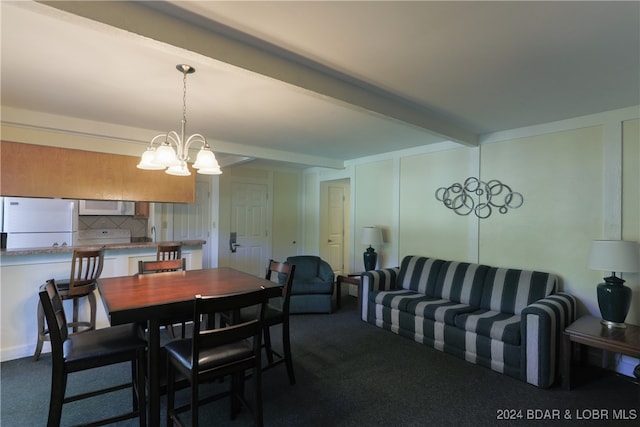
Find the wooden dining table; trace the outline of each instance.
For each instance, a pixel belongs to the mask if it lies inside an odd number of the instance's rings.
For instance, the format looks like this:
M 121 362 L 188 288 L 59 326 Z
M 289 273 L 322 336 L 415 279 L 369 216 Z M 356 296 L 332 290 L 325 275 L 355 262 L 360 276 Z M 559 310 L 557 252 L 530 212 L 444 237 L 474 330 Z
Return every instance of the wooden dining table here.
M 264 287 L 269 298 L 280 296 L 283 286 L 265 279 L 230 268 L 217 268 L 106 278 L 99 278 L 98 286 L 106 312 L 112 325 L 131 323 L 142 323 L 147 325 L 148 355 L 148 426 L 160 426 L 160 398 L 164 365 L 160 367 L 160 352 L 161 348 L 160 329 L 163 320 L 187 318 L 193 314 L 194 295 L 211 296 L 220 296 L 234 293 L 256 291 Z

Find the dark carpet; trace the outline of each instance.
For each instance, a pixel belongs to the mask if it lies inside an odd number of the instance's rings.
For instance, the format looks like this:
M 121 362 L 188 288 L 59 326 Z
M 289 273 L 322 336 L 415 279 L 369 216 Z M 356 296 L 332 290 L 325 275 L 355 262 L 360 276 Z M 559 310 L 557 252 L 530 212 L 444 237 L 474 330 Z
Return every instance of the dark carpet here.
M 640 418 L 640 387 L 633 379 L 594 368 L 574 369 L 572 391 L 566 391 L 557 386 L 544 390 L 432 349 L 363 322 L 359 318 L 354 297 L 346 297 L 342 309 L 330 315 L 294 315 L 291 321 L 292 345 L 297 385 L 289 385 L 284 364 L 263 374 L 264 418 L 266 426 L 467 426 L 519 425 L 528 426 L 552 425 L 591 426 L 638 425 Z M 28 358 L 4 362 L 1 366 L 0 426 L 5 427 L 30 427 L 46 425 L 49 396 L 51 359 L 46 353 L 37 363 Z M 130 407 L 130 392 L 125 391 L 64 405 L 62 425 L 66 426 L 114 414 Z M 126 381 L 130 372 L 127 365 L 118 365 L 89 372 L 70 374 L 68 389 L 72 392 L 97 385 L 113 384 Z M 236 420 L 229 420 L 229 400 L 225 399 L 201 407 L 200 424 L 206 426 L 252 426 L 252 419 L 245 409 Z M 224 388 L 226 383 L 203 385 L 203 393 Z M 116 425 L 137 426 L 138 420 L 130 420 Z M 273 331 L 274 346 L 279 347 L 278 333 Z M 185 390 L 178 395 L 185 401 L 188 397 Z

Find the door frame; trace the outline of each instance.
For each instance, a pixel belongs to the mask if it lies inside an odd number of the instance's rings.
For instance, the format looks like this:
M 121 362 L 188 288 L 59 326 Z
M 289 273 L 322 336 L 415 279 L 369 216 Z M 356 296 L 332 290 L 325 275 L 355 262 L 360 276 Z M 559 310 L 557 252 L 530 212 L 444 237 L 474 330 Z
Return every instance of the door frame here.
M 273 214 L 273 171 L 265 171 L 265 177 L 249 176 L 229 173 L 227 177 L 223 177 L 225 183 L 221 182 L 218 193 L 225 199 L 217 197 L 218 205 L 218 210 L 225 209 L 224 213 L 219 211 L 216 246 L 218 249 L 217 257 L 219 266 L 230 266 L 230 255 L 228 242 L 231 224 L 230 215 L 233 183 L 253 184 L 266 185 L 267 189 L 267 201 L 266 224 L 268 235 L 266 240 L 265 261 L 266 266 L 273 252 L 273 228 L 272 220 Z M 250 169 L 247 173 L 251 173 Z
M 324 260 L 327 257 L 325 236 L 323 236 L 328 220 L 329 211 L 328 206 L 328 187 L 332 185 L 344 187 L 343 220 L 343 242 L 342 265 L 340 269 L 342 274 L 351 272 L 352 268 L 350 260 L 351 244 L 351 216 L 350 212 L 351 208 L 351 179 L 347 177 L 338 179 L 326 180 L 319 181 L 319 200 L 320 211 L 318 229 L 318 234 L 319 254 Z

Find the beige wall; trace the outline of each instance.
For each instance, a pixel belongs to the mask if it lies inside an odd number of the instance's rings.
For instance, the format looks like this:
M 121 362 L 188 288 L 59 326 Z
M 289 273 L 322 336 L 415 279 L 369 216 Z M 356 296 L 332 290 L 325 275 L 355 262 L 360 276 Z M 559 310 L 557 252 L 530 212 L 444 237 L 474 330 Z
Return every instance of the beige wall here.
M 626 121 L 623 123 L 622 172 L 622 239 L 640 242 L 640 119 Z M 627 321 L 634 324 L 640 324 L 640 273 L 627 273 L 622 276 L 627 281 L 627 285 L 632 288 L 632 304 Z
M 590 127 L 488 144 L 481 148 L 481 174 L 483 181 L 497 179 L 524 195 L 524 205 L 505 214 L 495 213 L 485 220 L 480 221 L 480 262 L 493 266 L 526 268 L 552 272 L 561 277 L 563 289 L 572 294 L 591 312 L 598 312 L 597 303 L 594 307 L 595 287 L 599 274 L 586 268 L 591 239 L 602 239 L 603 206 L 603 169 L 602 156 L 603 144 L 601 127 Z
M 477 243 L 473 227 L 470 222 L 475 221 L 473 217 L 457 215 L 434 197 L 438 187 L 448 187 L 456 182 L 463 182 L 465 178 L 474 175 L 470 167 L 470 160 L 473 156 L 473 150 L 468 148 L 458 148 L 402 158 L 400 174 L 400 222 L 399 244 L 400 261 L 404 256 L 416 254 L 458 261 L 477 262 L 476 255 L 469 242 Z
M 299 219 L 301 187 L 301 174 L 298 170 L 289 172 L 283 171 L 275 171 L 274 175 L 273 194 L 273 207 L 272 254 L 272 258 L 276 260 L 284 260 L 288 257 L 296 254 L 300 244 L 299 227 Z
M 358 230 L 365 225 L 379 225 L 386 229 L 381 265 L 388 267 L 397 266 L 405 255 L 414 254 L 485 263 L 490 265 L 555 272 L 561 279 L 561 289 L 575 295 L 579 301 L 579 314 L 589 313 L 599 316 L 595 287 L 607 272 L 593 271 L 586 266 L 590 244 L 593 239 L 620 239 L 640 241 L 640 121 L 636 107 L 484 136 L 481 148 L 458 147 L 445 144 L 440 148 L 427 147 L 347 162 L 347 173 L 352 175 L 352 187 L 355 191 L 352 215 L 353 264 L 361 269 L 363 247 L 358 242 Z M 524 205 L 503 215 L 495 212 L 487 219 L 479 220 L 472 216 L 464 217 L 455 214 L 435 199 L 435 189 L 478 175 L 484 180 L 498 179 L 524 196 Z M 625 279 L 634 292 L 632 307 L 626 320 L 640 325 L 640 279 L 638 274 L 625 274 Z M 314 197 L 314 187 L 322 172 L 305 176 L 309 199 Z M 313 226 L 305 225 L 308 248 L 313 251 Z M 308 201 L 307 208 L 314 208 L 313 201 Z
M 397 264 L 395 256 L 397 249 L 397 227 L 395 227 L 394 212 L 394 207 L 397 203 L 395 197 L 395 178 L 396 172 L 393 161 L 385 160 L 356 166 L 353 186 L 356 191 L 351 195 L 354 199 L 353 207 L 354 223 L 353 231 L 354 241 L 353 247 L 354 255 L 354 264 L 351 271 L 364 271 L 364 264 L 362 255 L 368 246 L 361 245 L 361 231 L 363 227 L 372 226 L 382 228 L 384 245 L 374 248 L 378 254 L 378 267 Z

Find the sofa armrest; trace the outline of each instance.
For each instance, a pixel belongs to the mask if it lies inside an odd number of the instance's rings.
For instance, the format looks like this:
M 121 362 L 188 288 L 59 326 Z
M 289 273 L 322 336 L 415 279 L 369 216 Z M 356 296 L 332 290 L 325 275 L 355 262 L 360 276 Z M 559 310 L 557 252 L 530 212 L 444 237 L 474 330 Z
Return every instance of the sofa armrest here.
M 396 282 L 400 269 L 399 267 L 368 271 L 361 274 L 361 283 L 359 291 L 361 307 L 361 317 L 363 321 L 367 322 L 368 305 L 369 293 L 373 291 L 394 289 L 396 286 Z
M 560 357 L 564 329 L 576 319 L 576 300 L 573 296 L 563 293 L 556 293 L 535 302 L 524 308 L 521 314 L 521 335 L 522 339 L 521 370 L 522 380 L 542 388 L 550 387 L 559 375 Z

